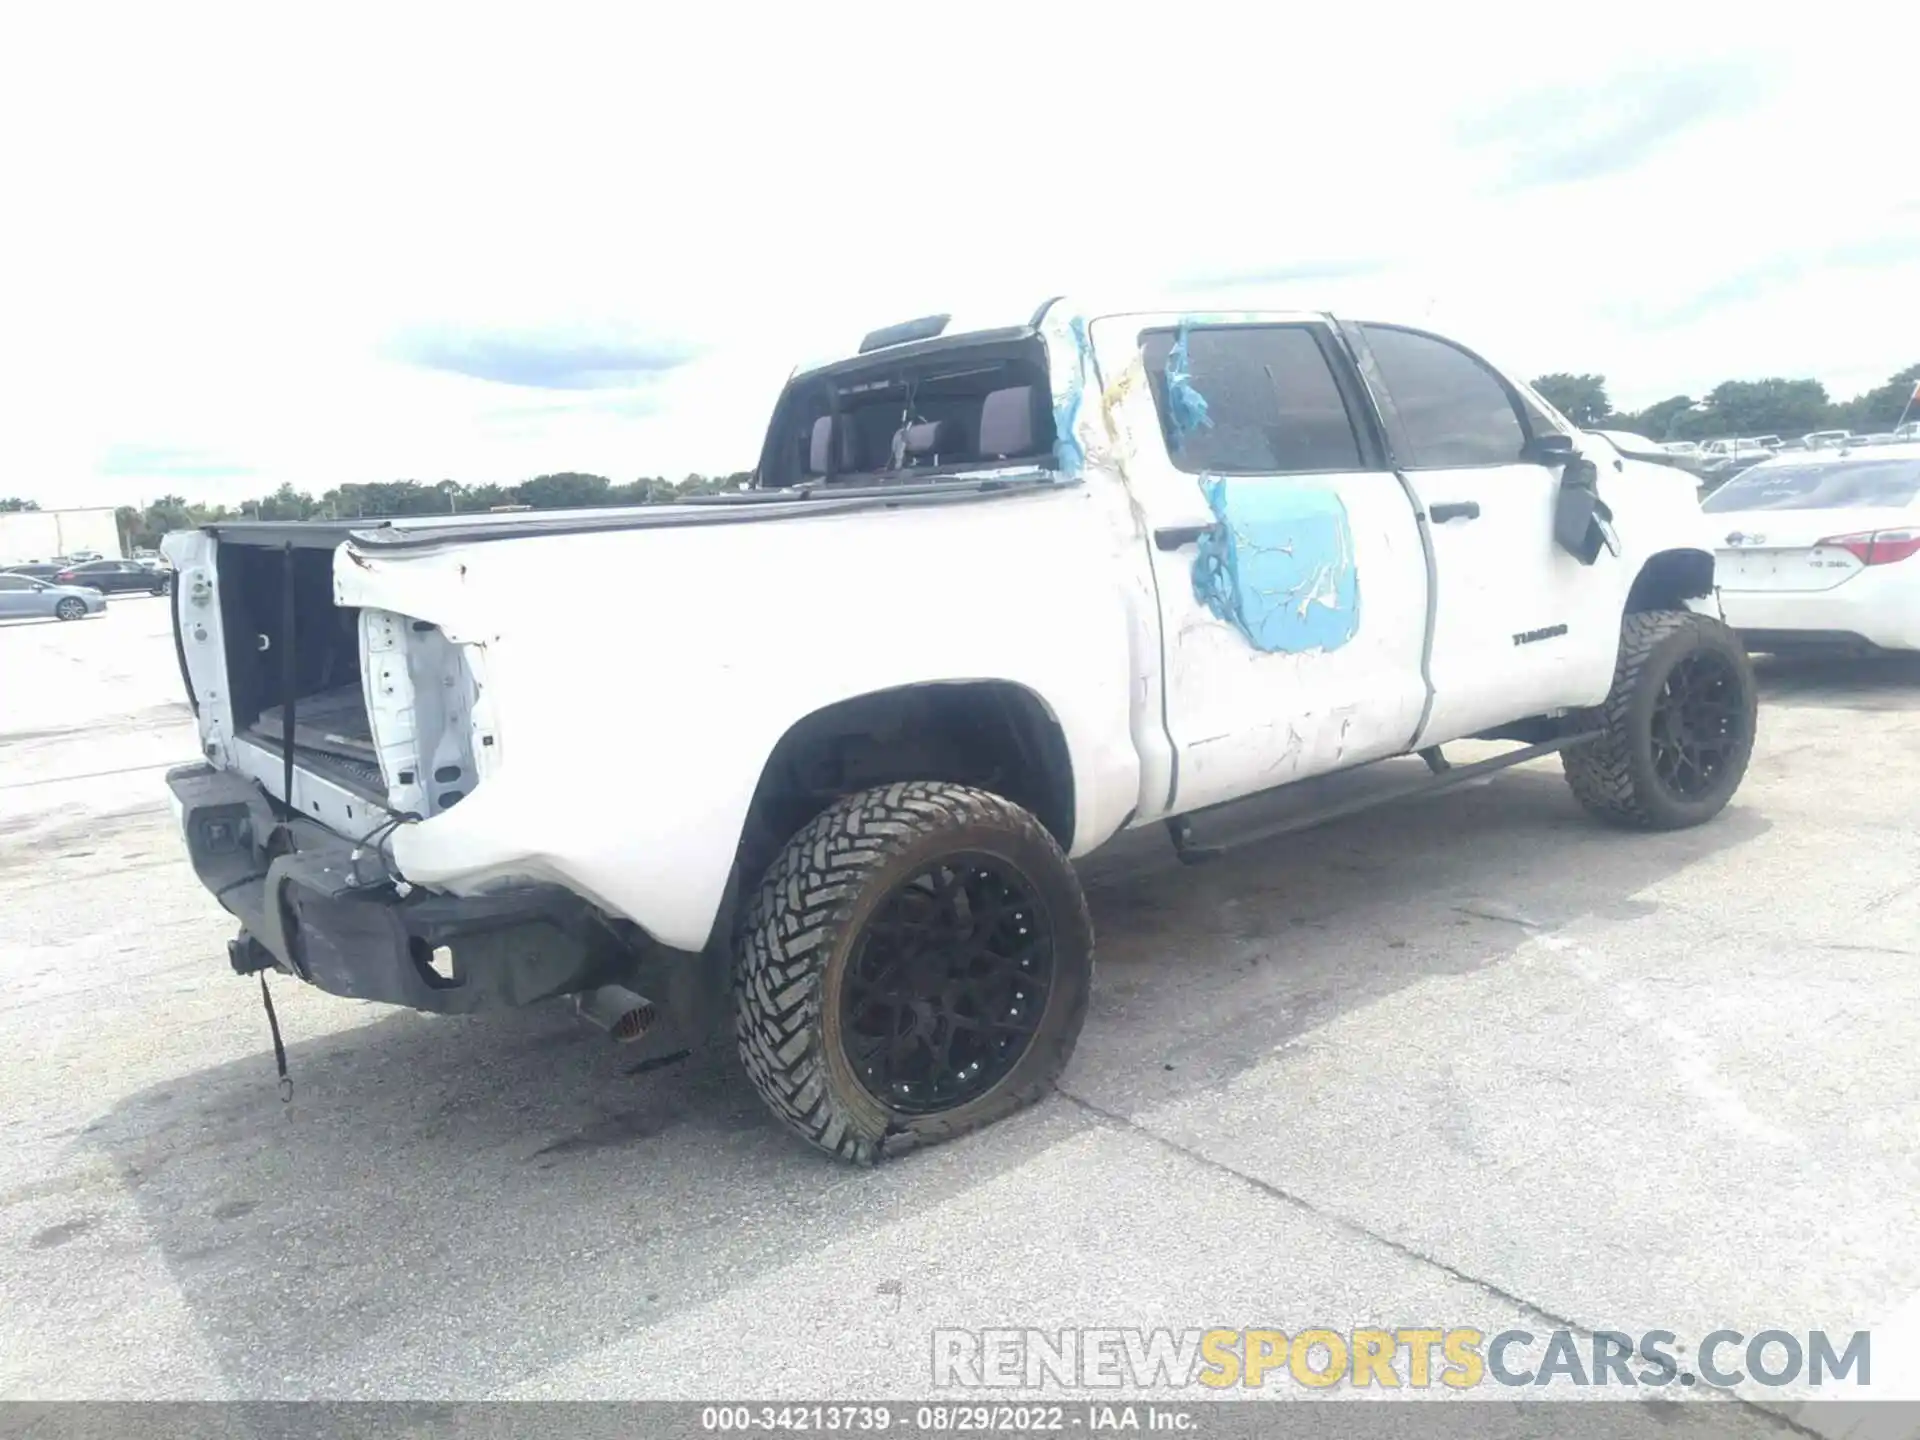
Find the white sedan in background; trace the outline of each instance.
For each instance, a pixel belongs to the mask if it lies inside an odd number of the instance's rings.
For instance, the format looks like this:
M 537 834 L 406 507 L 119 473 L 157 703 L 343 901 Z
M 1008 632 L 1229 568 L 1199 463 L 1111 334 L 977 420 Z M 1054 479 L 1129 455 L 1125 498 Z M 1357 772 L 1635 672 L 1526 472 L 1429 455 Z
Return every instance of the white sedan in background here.
M 1860 651 L 1920 649 L 1920 461 L 1920 443 L 1787 453 L 1747 469 L 1708 496 L 1701 507 L 1715 524 L 1716 574 L 1725 618 L 1752 651 L 1831 647 Z
M 29 575 L 0 573 L 0 619 L 51 616 L 64 621 L 76 620 L 104 612 L 107 602 L 101 591 L 90 588 L 58 584 Z

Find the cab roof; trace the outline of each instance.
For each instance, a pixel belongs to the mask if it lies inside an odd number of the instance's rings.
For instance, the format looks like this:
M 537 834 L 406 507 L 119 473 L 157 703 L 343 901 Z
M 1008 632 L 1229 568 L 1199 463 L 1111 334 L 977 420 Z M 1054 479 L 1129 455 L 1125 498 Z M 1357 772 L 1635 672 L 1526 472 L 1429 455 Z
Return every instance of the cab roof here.
M 1300 320 L 1325 318 L 1325 312 L 1288 307 L 1250 309 L 1246 305 L 1221 302 L 1202 296 L 1146 296 L 1136 303 L 1112 303 L 1089 307 L 1066 295 L 1048 296 L 1029 306 L 1012 305 L 897 318 L 865 332 L 836 353 L 815 355 L 794 369 L 790 381 L 873 355 L 909 353 L 916 348 L 943 348 L 946 344 L 1026 338 L 1037 333 L 1046 317 L 1058 306 L 1089 322 L 1120 316 L 1191 316 L 1197 321 L 1254 314 Z

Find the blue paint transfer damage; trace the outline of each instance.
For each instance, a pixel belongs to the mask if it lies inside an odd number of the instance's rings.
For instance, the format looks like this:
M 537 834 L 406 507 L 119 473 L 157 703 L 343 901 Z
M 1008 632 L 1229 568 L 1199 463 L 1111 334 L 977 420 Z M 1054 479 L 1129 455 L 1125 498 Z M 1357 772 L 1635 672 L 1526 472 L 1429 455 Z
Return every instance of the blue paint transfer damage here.
M 1175 344 L 1170 348 L 1164 366 L 1165 390 L 1172 447 L 1176 452 L 1183 448 L 1186 438 L 1197 429 L 1212 427 L 1206 399 L 1191 385 L 1188 348 L 1190 323 L 1184 321 L 1178 330 Z
M 1359 580 L 1350 523 L 1343 503 L 1335 490 L 1291 480 L 1277 483 L 1270 477 L 1201 477 L 1201 491 L 1220 525 L 1201 537 L 1193 571 L 1194 595 L 1214 616 L 1235 626 L 1259 651 L 1290 654 L 1339 649 L 1357 634 L 1360 616 Z
M 1075 478 L 1083 472 L 1085 457 L 1076 432 L 1086 379 L 1091 370 L 1090 347 L 1085 319 L 1076 315 L 1069 323 L 1076 351 L 1072 382 L 1065 396 L 1056 398 L 1054 409 L 1055 442 L 1054 447 L 1056 468 L 1064 475 Z

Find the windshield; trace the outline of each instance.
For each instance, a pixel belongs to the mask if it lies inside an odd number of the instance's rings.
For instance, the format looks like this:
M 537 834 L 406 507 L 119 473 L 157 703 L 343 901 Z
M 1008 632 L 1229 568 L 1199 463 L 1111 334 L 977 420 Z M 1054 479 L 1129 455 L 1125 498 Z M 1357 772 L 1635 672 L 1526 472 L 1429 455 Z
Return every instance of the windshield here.
M 1707 513 L 1750 510 L 1794 510 L 1862 507 L 1895 508 L 1911 504 L 1920 490 L 1920 460 L 1901 458 L 1818 464 L 1763 465 L 1731 480 L 1702 502 Z

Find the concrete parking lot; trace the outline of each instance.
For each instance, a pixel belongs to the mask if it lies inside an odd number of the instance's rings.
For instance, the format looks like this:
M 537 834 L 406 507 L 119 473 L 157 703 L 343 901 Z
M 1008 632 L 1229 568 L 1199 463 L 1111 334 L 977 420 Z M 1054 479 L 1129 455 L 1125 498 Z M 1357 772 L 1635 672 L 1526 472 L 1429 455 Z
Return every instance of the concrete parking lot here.
M 725 1049 L 647 1073 L 562 1008 L 452 1021 L 352 1004 L 283 981 L 275 988 L 295 1089 L 281 1104 L 257 988 L 227 968 L 228 922 L 190 873 L 171 828 L 161 772 L 195 752 L 161 600 L 116 598 L 100 620 L 0 627 L 0 1398 L 917 1396 L 929 1393 L 929 1331 L 997 1326 L 1453 1326 L 1646 1330 L 1874 1329 L 1875 1391 L 1892 1394 L 1920 1288 L 1920 817 L 1920 667 L 1892 662 L 1766 664 L 1762 735 L 1748 783 L 1720 821 L 1680 835 L 1622 835 L 1587 821 L 1547 760 L 1448 795 L 1180 868 L 1157 833 L 1135 836 L 1086 865 L 1101 942 L 1093 1014 L 1059 1095 L 989 1132 L 862 1174 L 815 1156 L 767 1119 Z M 1689 1407 L 1689 1421 L 1806 1424 L 1801 1390 L 1748 1385 L 1738 1401 Z

